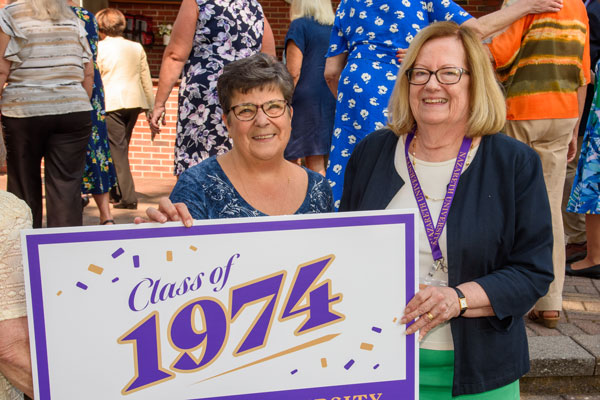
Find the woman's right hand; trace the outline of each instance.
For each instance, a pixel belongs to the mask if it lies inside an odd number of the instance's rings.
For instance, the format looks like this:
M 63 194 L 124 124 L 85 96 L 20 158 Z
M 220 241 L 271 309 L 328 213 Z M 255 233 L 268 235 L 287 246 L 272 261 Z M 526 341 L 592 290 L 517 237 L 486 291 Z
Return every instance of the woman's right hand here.
M 153 110 L 149 113 L 148 117 L 148 121 L 150 128 L 152 141 L 156 135 L 160 133 L 160 124 L 166 125 L 165 114 L 165 106 L 163 105 L 155 104 Z
M 135 218 L 134 223 L 138 224 L 146 222 L 155 222 L 164 223 L 170 221 L 182 221 L 185 227 L 191 227 L 193 224 L 193 219 L 187 207 L 184 203 L 172 203 L 168 197 L 163 197 L 159 200 L 158 209 L 150 206 L 146 211 L 147 219 L 140 217 Z

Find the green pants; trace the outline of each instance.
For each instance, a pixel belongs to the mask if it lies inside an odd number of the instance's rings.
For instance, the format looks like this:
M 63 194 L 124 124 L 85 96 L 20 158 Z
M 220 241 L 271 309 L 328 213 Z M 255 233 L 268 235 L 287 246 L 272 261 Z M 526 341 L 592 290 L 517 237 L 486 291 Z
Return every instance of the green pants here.
M 520 396 L 519 381 L 517 380 L 505 386 L 485 392 L 477 394 L 463 395 L 456 397 L 452 397 L 452 388 L 454 365 L 454 351 L 439 351 L 420 349 L 420 364 L 419 368 L 420 380 L 419 387 L 420 393 L 419 400 L 448 400 L 452 399 L 459 400 L 519 400 Z

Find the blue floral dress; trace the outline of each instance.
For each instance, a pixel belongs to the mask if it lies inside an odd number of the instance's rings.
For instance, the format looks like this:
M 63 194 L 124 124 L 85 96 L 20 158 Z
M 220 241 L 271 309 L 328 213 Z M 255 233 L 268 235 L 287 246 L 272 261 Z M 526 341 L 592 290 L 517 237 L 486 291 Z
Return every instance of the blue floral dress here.
M 470 18 L 469 14 L 451 0 L 433 0 L 428 2 L 413 0 L 342 0 L 336 12 L 336 17 L 330 38 L 329 49 L 326 58 L 347 52 L 347 63 L 341 74 L 338 85 L 337 102 L 332 143 L 326 175 L 332 187 L 336 210 L 342 194 L 345 167 L 356 144 L 367 134 L 383 127 L 387 121 L 388 111 L 387 107 L 399 67 L 396 58 L 396 50 L 407 48 L 418 32 L 432 22 L 448 20 L 461 24 Z
M 251 206 L 237 191 L 219 164 L 215 155 L 182 174 L 178 180 L 170 196 L 170 200 L 174 203 L 180 202 L 185 203 L 194 219 L 214 219 L 265 216 L 265 214 Z M 294 214 L 308 214 L 332 212 L 332 200 L 331 189 L 323 176 L 305 168 L 308 178 L 308 187 L 304 201 Z
M 91 104 L 93 108 L 91 112 L 92 128 L 92 133 L 89 140 L 86 153 L 86 163 L 83 176 L 82 185 L 82 193 L 97 194 L 107 193 L 116 183 L 116 173 L 111 156 L 105 120 L 105 114 L 104 91 L 100 73 L 96 61 L 97 56 L 98 28 L 96 20 L 91 12 L 79 7 L 71 7 L 75 13 L 85 24 L 88 42 L 93 55 L 94 65 L 94 83 L 91 100 Z
M 600 60 L 595 66 L 596 80 L 594 95 L 590 110 L 582 145 L 581 154 L 579 159 L 575 178 L 567 206 L 567 212 L 591 214 L 600 214 L 600 82 L 598 79 L 600 71 Z
M 247 57 L 260 51 L 264 29 L 262 8 L 257 0 L 196 0 L 199 10 L 199 15 L 191 53 L 184 67 L 182 82 L 180 86 L 178 102 L 178 116 L 175 149 L 175 175 L 179 175 L 190 167 L 213 155 L 225 154 L 231 147 L 231 140 L 222 121 L 222 110 L 219 104 L 216 88 L 218 79 L 224 66 L 233 61 Z

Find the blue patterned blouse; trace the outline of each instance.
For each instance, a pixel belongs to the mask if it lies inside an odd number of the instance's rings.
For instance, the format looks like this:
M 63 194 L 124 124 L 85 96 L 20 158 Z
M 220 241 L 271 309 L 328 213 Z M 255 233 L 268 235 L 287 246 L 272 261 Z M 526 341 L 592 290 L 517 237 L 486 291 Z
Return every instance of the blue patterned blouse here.
M 265 214 L 248 204 L 236 190 L 214 156 L 185 171 L 179 178 L 170 196 L 170 200 L 174 203 L 180 202 L 185 203 L 194 219 L 212 219 L 265 216 Z M 294 214 L 308 214 L 332 212 L 332 196 L 330 186 L 322 175 L 306 169 L 308 176 L 308 189 L 303 203 Z

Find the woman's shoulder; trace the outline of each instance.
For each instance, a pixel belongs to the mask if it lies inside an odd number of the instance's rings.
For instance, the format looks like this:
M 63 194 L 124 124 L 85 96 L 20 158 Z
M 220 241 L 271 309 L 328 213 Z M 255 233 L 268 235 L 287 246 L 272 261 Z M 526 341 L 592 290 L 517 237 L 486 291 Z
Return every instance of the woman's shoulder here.
M 184 182 L 190 184 L 192 183 L 199 184 L 208 180 L 210 176 L 217 175 L 223 175 L 224 173 L 217 160 L 217 156 L 213 156 L 192 167 L 189 168 L 181 174 L 178 181 Z
M 18 229 L 22 229 L 27 227 L 31 227 L 32 218 L 30 209 L 24 201 L 18 198 L 13 194 L 9 192 L 0 190 L 0 231 L 18 226 Z

